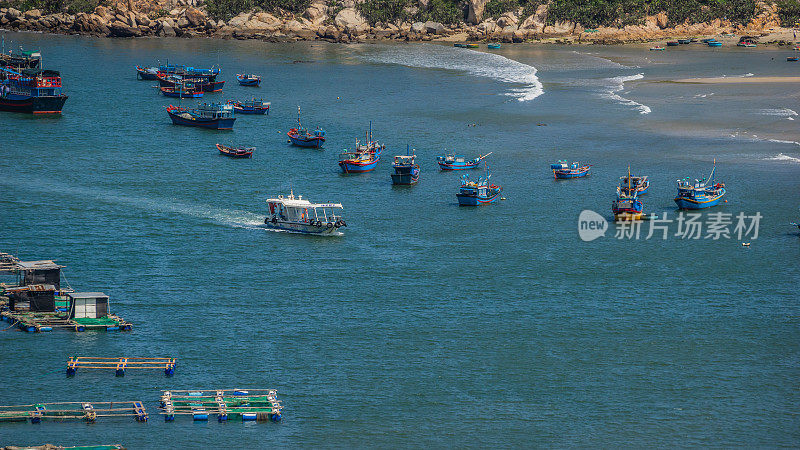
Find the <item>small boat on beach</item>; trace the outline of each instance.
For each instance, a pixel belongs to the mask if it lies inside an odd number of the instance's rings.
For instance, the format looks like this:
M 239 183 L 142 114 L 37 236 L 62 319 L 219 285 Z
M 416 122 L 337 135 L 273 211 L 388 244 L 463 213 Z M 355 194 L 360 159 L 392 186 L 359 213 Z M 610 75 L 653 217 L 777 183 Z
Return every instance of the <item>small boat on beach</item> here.
M 264 224 L 268 228 L 306 234 L 327 235 L 335 234 L 340 228 L 348 226 L 341 215 L 343 208 L 340 203 L 324 203 L 318 204 L 312 203 L 301 196 L 295 197 L 292 190 L 287 197 L 280 195 L 276 198 L 271 198 L 266 200 L 269 210 L 269 214 L 265 219 Z
M 465 43 L 465 48 L 479 48 L 479 44 L 475 43 L 467 43 L 466 45 Z
M 269 102 L 264 102 L 263 99 L 257 99 L 253 98 L 252 100 L 237 101 L 229 100 L 225 103 L 232 105 L 236 113 L 241 114 L 268 114 L 271 103 Z
M 665 47 L 655 46 L 656 47 L 652 47 L 648 50 L 653 51 L 661 51 L 665 50 Z
M 707 44 L 709 42 L 713 42 L 717 40 L 714 38 L 704 38 L 699 42 Z
M 786 60 L 790 62 L 798 62 L 796 61 L 800 60 L 800 57 L 794 56 L 791 56 L 786 58 Z
M 629 194 L 632 189 L 637 195 L 642 195 L 648 192 L 650 184 L 647 176 L 631 176 L 629 167 L 627 176 L 620 177 L 620 182 L 619 186 L 623 192 Z
M 234 158 L 252 158 L 252 155 L 256 147 L 239 147 L 225 146 L 219 143 L 215 145 L 220 154 L 226 156 Z
M 300 109 L 298 106 L 298 126 L 289 130 L 287 134 L 292 145 L 307 148 L 321 148 L 325 140 L 325 131 L 317 127 L 313 134 L 308 131 L 308 129 L 302 126 L 300 116 Z
M 502 191 L 502 187 L 494 184 L 489 184 L 490 175 L 482 176 L 476 181 L 470 181 L 468 174 L 462 174 L 461 179 L 461 183 L 459 191 L 456 195 L 460 206 L 477 206 L 496 202 L 500 197 Z
M 572 164 L 568 164 L 566 160 L 560 160 L 550 166 L 555 179 L 567 179 L 584 177 L 589 174 L 591 168 L 590 164 L 581 165 L 579 162 L 573 162 Z
M 257 75 L 249 74 L 237 74 L 236 78 L 240 86 L 259 86 L 261 82 L 261 77 Z
M 678 39 L 678 43 L 683 45 L 684 44 L 689 44 L 693 41 L 690 39 Z
M 487 46 L 488 49 L 500 49 L 501 47 L 501 43 L 488 43 Z
M 162 95 L 173 98 L 202 98 L 205 93 L 192 85 L 184 84 L 181 85 L 176 87 L 160 87 L 159 89 Z
M 416 155 L 396 155 L 392 166 L 395 172 L 391 174 L 392 181 L 393 185 L 413 185 L 418 182 L 420 174 L 420 167 L 415 162 Z
M 720 47 L 723 45 L 722 42 L 716 41 L 711 41 L 707 42 L 707 44 L 708 47 Z
M 669 41 L 665 44 L 668 46 L 678 46 L 679 44 L 679 42 L 677 41 Z
M 137 75 L 137 79 L 142 80 L 158 80 L 158 67 L 142 67 L 137 65 L 136 67 Z
M 193 109 L 186 108 L 179 106 L 169 105 L 166 109 L 174 125 L 178 125 L 223 130 L 228 130 L 232 129 L 235 121 L 233 107 L 229 105 L 225 105 L 217 103 L 204 103 Z
M 715 183 L 715 162 L 708 179 L 704 178 L 701 180 L 694 179 L 694 183 L 690 182 L 688 177 L 682 180 L 677 180 L 678 194 L 674 200 L 679 209 L 685 209 L 694 210 L 712 207 L 717 205 L 726 193 L 726 189 L 724 183 Z
M 456 43 L 455 42 L 454 47 L 459 48 L 466 48 L 466 44 L 462 43 Z
M 478 168 L 482 160 L 492 154 L 491 152 L 484 155 L 480 155 L 474 159 L 468 160 L 462 155 L 447 154 L 443 156 L 439 156 L 436 158 L 441 170 L 444 171 L 450 171 L 471 169 Z

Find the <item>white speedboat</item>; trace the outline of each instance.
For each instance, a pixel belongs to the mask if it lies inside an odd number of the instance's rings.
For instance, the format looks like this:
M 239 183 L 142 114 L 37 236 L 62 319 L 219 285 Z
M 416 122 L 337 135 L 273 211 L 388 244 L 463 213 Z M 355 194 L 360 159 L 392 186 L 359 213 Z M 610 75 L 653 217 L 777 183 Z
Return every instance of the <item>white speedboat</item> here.
M 312 203 L 301 196 L 295 197 L 292 192 L 287 196 L 280 195 L 276 198 L 267 199 L 269 214 L 265 219 L 265 225 L 270 228 L 308 234 L 333 234 L 346 225 L 341 213 L 343 209 L 342 205 L 337 203 Z

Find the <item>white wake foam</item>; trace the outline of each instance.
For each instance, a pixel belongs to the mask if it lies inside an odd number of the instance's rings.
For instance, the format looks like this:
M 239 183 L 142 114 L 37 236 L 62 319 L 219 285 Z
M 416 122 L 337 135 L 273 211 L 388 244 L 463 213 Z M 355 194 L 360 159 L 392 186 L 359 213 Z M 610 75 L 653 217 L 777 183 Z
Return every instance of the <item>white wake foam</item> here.
M 506 83 L 515 84 L 506 95 L 513 97 L 520 101 L 531 101 L 544 93 L 543 86 L 537 76 L 537 68 L 507 58 L 499 54 L 487 53 L 472 50 L 428 44 L 400 45 L 370 46 L 370 50 L 374 49 L 378 51 L 365 53 L 362 58 L 371 62 L 387 64 L 396 64 L 410 67 L 451 70 L 464 72 L 470 75 L 492 79 Z
M 780 153 L 778 155 L 771 157 L 766 158 L 767 160 L 778 161 L 782 161 L 796 163 L 800 163 L 800 158 L 794 157 Z
M 800 142 L 788 140 L 772 139 L 767 139 L 769 142 L 787 144 L 791 144 L 800 146 Z
M 781 117 L 790 120 L 794 120 L 794 116 L 798 116 L 797 112 L 791 109 L 787 108 L 771 108 L 769 109 L 763 109 L 759 111 L 759 114 L 763 115 Z
M 639 80 L 644 78 L 644 74 L 640 73 L 639 74 L 627 76 L 621 76 L 605 79 L 608 83 L 607 90 L 601 93 L 601 97 L 615 101 L 623 105 L 630 106 L 638 110 L 642 114 L 647 114 L 651 113 L 651 108 L 645 105 L 621 96 L 618 93 L 624 89 L 624 84 L 629 81 Z

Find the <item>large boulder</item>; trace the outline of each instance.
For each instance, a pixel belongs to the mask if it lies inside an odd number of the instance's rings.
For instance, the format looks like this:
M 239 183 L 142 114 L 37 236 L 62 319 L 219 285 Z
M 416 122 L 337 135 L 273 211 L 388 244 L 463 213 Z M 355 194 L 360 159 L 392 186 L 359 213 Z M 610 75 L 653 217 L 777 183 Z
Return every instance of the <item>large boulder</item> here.
M 161 25 L 161 26 L 158 32 L 159 37 L 160 36 L 169 37 L 175 37 L 176 33 L 172 26 L 167 22 L 162 20 Z
M 315 25 L 319 25 L 327 19 L 327 6 L 323 3 L 314 3 L 309 6 L 304 13 L 304 16 Z
M 110 36 L 119 37 L 137 37 L 141 35 L 140 29 L 132 27 L 125 23 L 119 21 L 115 21 L 108 25 L 109 33 Z
M 281 29 L 283 24 L 281 20 L 270 14 L 262 12 L 255 14 L 245 23 L 241 26 L 239 28 L 250 30 L 260 30 L 273 32 Z
M 189 23 L 193 27 L 198 27 L 205 26 L 207 19 L 203 12 L 193 7 L 189 7 L 185 12 L 185 16 Z
M 14 8 L 8 8 L 7 12 L 6 13 L 6 17 L 10 20 L 14 20 L 19 19 L 22 15 L 22 13 L 18 10 Z
M 178 28 L 185 28 L 189 27 L 190 24 L 188 20 L 185 16 L 182 16 L 177 19 L 176 24 Z
M 666 13 L 662 11 L 656 15 L 656 23 L 659 28 L 663 30 L 663 29 L 667 28 L 669 22 L 668 17 Z
M 367 32 L 369 29 L 369 25 L 366 21 L 355 8 L 345 8 L 337 14 L 334 20 L 335 25 L 341 30 L 351 34 L 361 34 Z
M 518 24 L 519 20 L 518 16 L 513 12 L 506 12 L 499 17 L 497 21 L 498 26 L 505 28 L 510 26 L 514 27 Z
M 547 13 L 547 5 L 539 5 L 535 13 L 527 18 L 519 25 L 519 29 L 528 30 L 532 30 L 535 32 L 541 32 L 545 26 L 545 22 Z
M 471 24 L 477 24 L 481 23 L 486 3 L 489 1 L 487 0 L 468 0 L 468 9 L 467 22 Z
M 234 28 L 242 28 L 244 24 L 246 24 L 250 19 L 250 13 L 241 13 L 229 20 L 228 25 Z
M 411 30 L 409 31 L 416 33 L 425 33 L 426 31 L 425 23 L 423 22 L 415 22 L 411 24 Z
M 34 20 L 40 18 L 42 15 L 40 10 L 38 9 L 31 9 L 33 10 L 26 11 L 24 14 L 24 18 L 28 20 Z
M 429 21 L 424 24 L 426 33 L 431 34 L 435 34 L 440 35 L 445 33 L 445 27 L 441 23 Z

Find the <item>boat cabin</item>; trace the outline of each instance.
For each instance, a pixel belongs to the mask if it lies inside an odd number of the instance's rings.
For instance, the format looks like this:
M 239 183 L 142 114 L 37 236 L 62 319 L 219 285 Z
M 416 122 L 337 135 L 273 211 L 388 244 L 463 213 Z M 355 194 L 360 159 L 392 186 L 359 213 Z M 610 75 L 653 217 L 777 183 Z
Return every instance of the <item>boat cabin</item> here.
M 21 276 L 20 285 L 24 286 L 42 284 L 52 285 L 56 290 L 60 289 L 60 269 L 64 267 L 55 263 L 51 260 L 41 260 L 39 261 L 21 261 L 16 263 L 16 269 Z
M 462 163 L 466 162 L 465 156 L 461 155 L 457 155 L 449 154 L 442 157 L 437 157 L 438 160 L 448 164 L 457 163 Z
M 268 199 L 267 202 L 269 209 L 269 220 L 274 219 L 284 222 L 296 222 L 303 223 L 311 221 L 319 221 L 323 223 L 332 223 L 342 219 L 341 213 L 337 214 L 337 210 L 343 210 L 343 205 L 336 203 L 329 203 L 315 204 L 308 201 L 300 196 L 295 197 L 293 193 L 285 197 L 281 195 L 276 198 Z
M 416 155 L 399 155 L 394 157 L 394 166 L 414 166 L 415 162 Z
M 90 318 L 94 319 L 106 317 L 109 313 L 109 297 L 103 293 L 99 292 L 85 292 L 83 293 L 75 292 L 67 294 L 70 305 L 69 316 L 70 319 Z
M 203 103 L 197 107 L 197 113 L 199 117 L 207 119 L 217 119 L 230 118 L 234 117 L 234 112 L 233 105 L 214 103 L 213 104 Z

